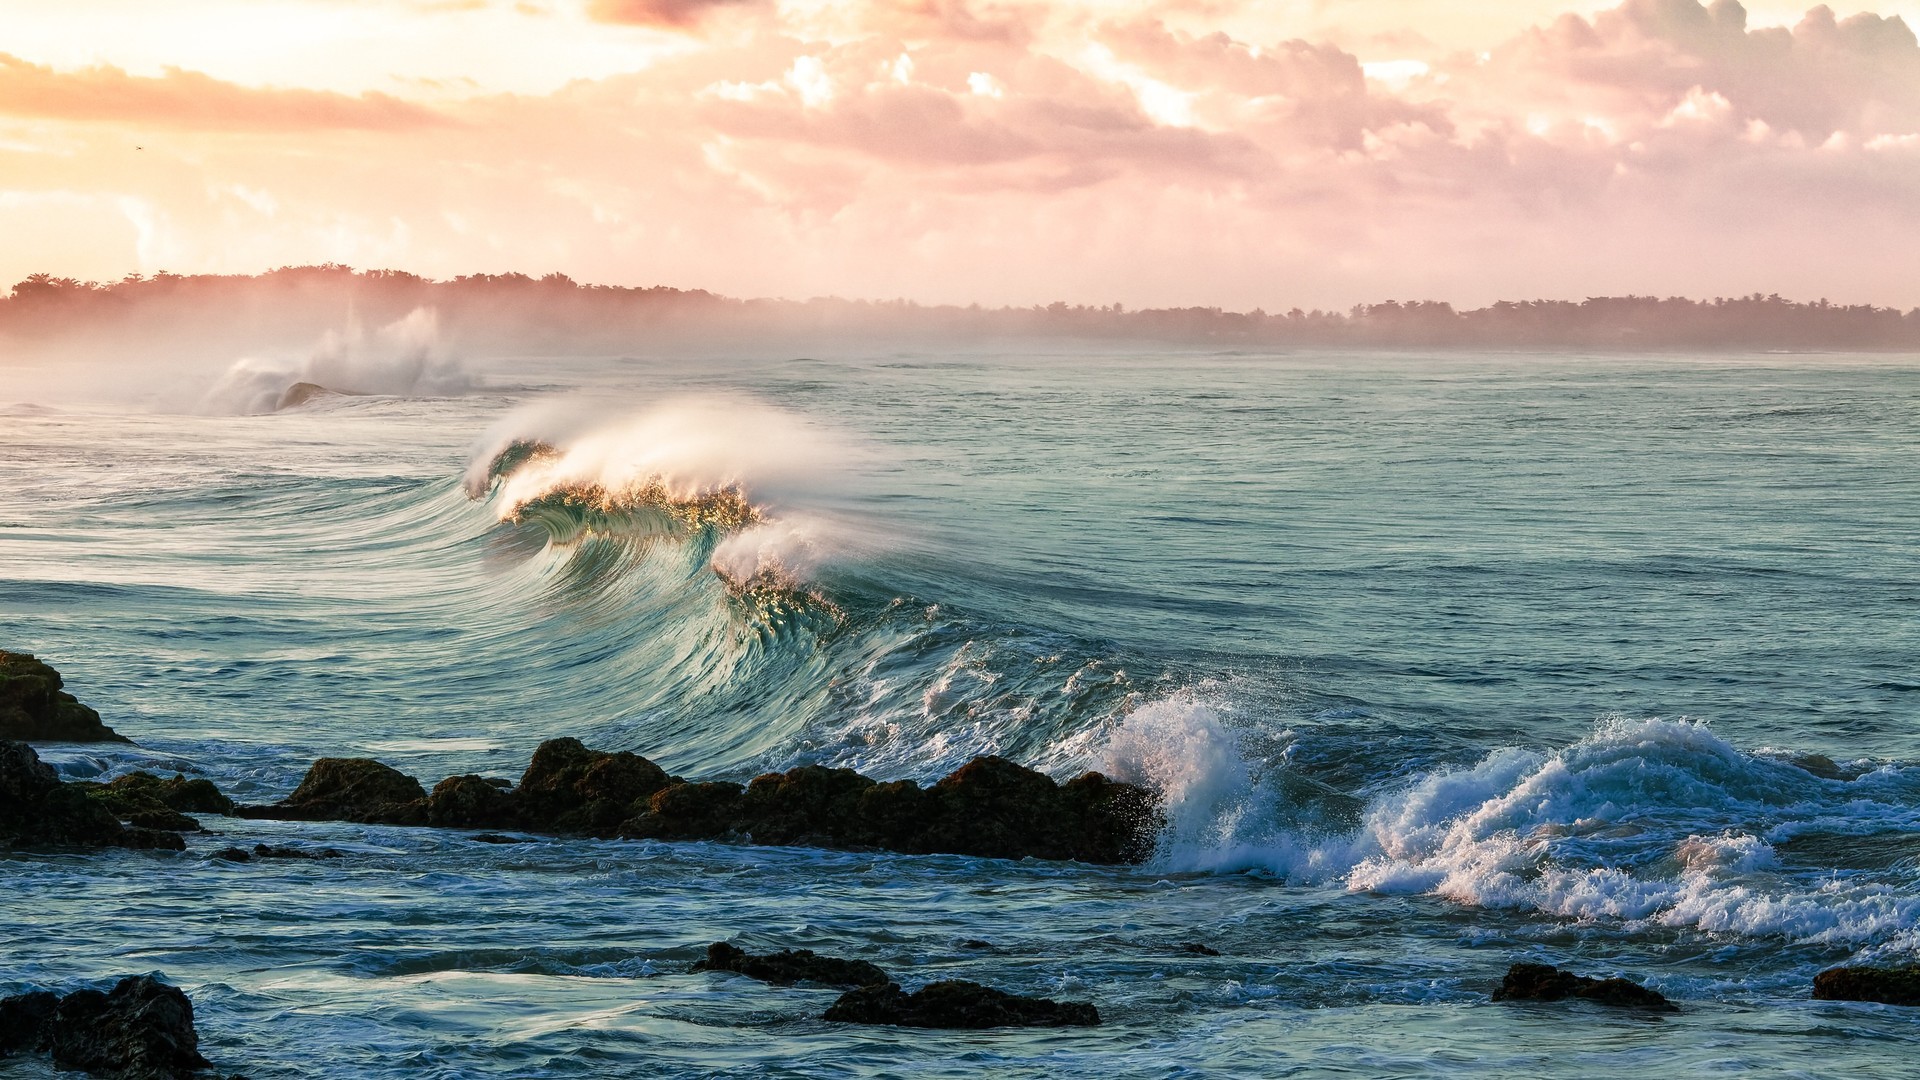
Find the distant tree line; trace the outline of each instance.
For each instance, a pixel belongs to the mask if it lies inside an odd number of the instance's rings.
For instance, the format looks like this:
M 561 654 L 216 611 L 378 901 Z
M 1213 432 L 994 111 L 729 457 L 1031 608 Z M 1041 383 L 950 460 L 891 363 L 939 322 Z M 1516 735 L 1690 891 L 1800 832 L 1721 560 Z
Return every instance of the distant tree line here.
M 1920 310 L 1790 301 L 1773 294 L 1702 300 L 1645 296 L 1593 297 L 1577 301 L 1504 301 L 1464 312 L 1437 300 L 1362 304 L 1345 311 L 1234 312 L 1211 307 L 1141 309 L 1056 303 L 1030 307 L 932 306 L 903 301 L 730 299 L 701 290 L 583 285 L 562 274 L 473 274 L 440 281 L 405 272 L 325 265 L 284 267 L 256 275 L 133 275 L 110 284 L 35 274 L 16 284 L 0 304 L 0 335 L 22 340 L 80 334 L 208 327 L 298 330 L 337 326 L 344 312 L 370 324 L 431 306 L 461 344 L 509 350 L 624 349 L 638 342 L 720 338 L 745 340 L 800 331 L 859 337 L 1129 339 L 1224 346 L 1529 347 L 1920 350 Z

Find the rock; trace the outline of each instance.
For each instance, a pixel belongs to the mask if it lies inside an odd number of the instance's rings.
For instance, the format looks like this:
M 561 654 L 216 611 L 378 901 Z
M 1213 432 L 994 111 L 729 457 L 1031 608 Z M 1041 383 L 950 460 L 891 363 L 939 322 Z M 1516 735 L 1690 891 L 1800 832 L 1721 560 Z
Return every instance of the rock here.
M 627 752 L 611 753 L 587 749 L 576 739 L 565 738 L 546 741 L 538 747 L 515 793 L 521 820 L 528 827 L 558 832 L 575 832 L 609 836 L 638 811 L 636 805 L 672 783 L 667 773 L 643 757 Z
M 1500 988 L 1491 996 L 1494 1001 L 1509 1000 L 1555 1001 L 1575 997 L 1606 1005 L 1672 1011 L 1678 1010 L 1667 998 L 1657 992 L 1622 978 L 1595 979 L 1541 964 L 1519 963 L 1511 966 Z
M 0 739 L 31 741 L 90 742 L 132 742 L 102 724 L 96 712 L 62 690 L 63 679 L 55 669 L 29 654 L 0 651 Z
M 683 840 L 720 838 L 739 830 L 743 788 L 737 784 L 716 781 L 673 784 L 654 793 L 647 802 L 645 812 L 620 825 L 619 835 L 626 838 Z
M 1861 1001 L 1906 1006 L 1920 1006 L 1920 964 L 1893 967 L 1843 966 L 1824 970 L 1815 975 L 1812 997 L 1821 1000 Z
M 155 839 L 147 830 L 126 830 L 113 813 L 75 785 L 63 784 L 53 769 L 39 760 L 34 750 L 24 742 L 0 742 L 0 847 L 139 847 L 168 846 Z M 172 841 L 184 847 L 177 835 Z
M 189 808 L 215 813 L 231 813 L 234 804 L 205 779 L 188 780 L 180 774 L 168 781 L 140 771 L 103 785 L 84 781 L 71 784 L 106 807 L 119 819 L 137 827 L 178 832 L 202 832 L 201 823 L 179 811 Z
M 192 1005 L 184 993 L 147 975 L 122 979 L 110 992 L 82 989 L 64 997 L 43 1030 L 43 1043 L 59 1067 L 133 1079 L 188 1077 L 211 1064 L 198 1053 Z
M 299 787 L 284 801 L 267 807 L 237 807 L 240 816 L 277 818 L 291 820 L 337 820 L 376 824 L 421 825 L 427 821 L 427 794 L 415 779 L 372 759 L 321 758 L 312 765 Z
M 168 780 L 145 772 L 135 772 L 119 778 L 104 786 L 108 791 L 141 793 L 151 796 L 169 808 L 180 812 L 231 815 L 236 805 L 210 781 L 204 778 L 188 778 L 178 773 Z
M 332 848 L 304 849 L 285 846 L 270 846 L 260 842 L 250 850 L 239 847 L 224 848 L 210 854 L 207 858 L 240 863 L 250 862 L 255 858 L 312 860 L 342 858 L 344 853 Z
M 938 806 L 924 838 L 924 850 L 986 857 L 1072 859 L 1100 863 L 1137 862 L 1149 853 L 1159 825 L 1152 796 L 1143 789 L 1113 781 L 1098 773 L 1087 773 L 1062 787 L 1043 774 L 996 756 L 977 757 L 929 789 Z
M 489 780 L 477 775 L 470 774 L 448 778 L 438 783 L 427 800 L 427 822 L 435 826 L 469 828 L 493 828 L 513 825 L 516 819 L 516 801 L 508 792 Z
M 1193 955 L 1209 957 L 1217 957 L 1221 955 L 1219 950 L 1200 942 L 1184 942 L 1177 946 L 1179 951 Z
M 891 846 L 889 842 L 911 831 L 911 824 L 895 830 L 890 819 L 898 817 L 912 824 L 924 816 L 917 804 L 904 814 L 882 816 L 869 813 L 868 798 L 877 786 L 875 781 L 852 770 L 810 765 L 757 777 L 747 786 L 740 811 L 754 844 L 821 846 Z M 914 797 L 920 794 L 918 786 L 908 783 Z
M 789 950 L 763 955 L 749 954 L 726 942 L 715 942 L 708 947 L 707 959 L 694 964 L 691 970 L 733 972 L 776 985 L 789 985 L 802 981 L 846 988 L 856 988 L 885 984 L 890 981 L 886 973 L 874 965 L 865 961 L 820 956 L 809 950 Z
M 369 759 L 321 759 L 290 798 L 273 806 L 235 808 L 239 816 L 481 828 L 521 828 L 554 833 L 650 839 L 744 839 L 757 844 L 803 845 L 1012 858 L 1031 857 L 1110 863 L 1139 861 L 1149 854 L 1162 820 L 1151 792 L 1090 772 L 1062 786 L 1042 774 L 997 757 L 979 757 L 928 789 L 906 780 L 881 783 L 848 769 L 807 766 L 757 777 L 745 788 L 727 781 L 686 782 L 636 753 L 593 751 L 571 737 L 541 743 L 517 787 L 504 791 L 502 782 L 472 775 L 447 778 L 428 797 L 411 778 Z
M 1094 1026 L 1102 1022 L 1093 1004 L 1015 996 L 972 982 L 953 980 L 933 983 L 910 995 L 893 983 L 852 990 L 841 996 L 825 1014 L 825 1020 L 846 1023 L 952 1029 L 978 1029 L 1011 1026 Z
M 59 1004 L 59 997 L 51 992 L 39 991 L 0 999 L 0 1060 L 17 1053 L 34 1051 L 40 1048 L 42 1033 L 47 1023 L 53 1016 Z

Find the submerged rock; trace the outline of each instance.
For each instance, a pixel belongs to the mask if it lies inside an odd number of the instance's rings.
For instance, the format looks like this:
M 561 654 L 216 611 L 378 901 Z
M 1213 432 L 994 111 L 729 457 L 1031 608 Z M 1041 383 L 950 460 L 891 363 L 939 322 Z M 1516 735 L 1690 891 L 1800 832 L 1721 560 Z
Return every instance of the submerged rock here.
M 1812 996 L 1816 999 L 1874 1002 L 1902 1006 L 1920 1006 L 1920 964 L 1888 967 L 1862 966 L 1843 966 L 1823 970 L 1815 976 Z
M 344 853 L 333 848 L 304 849 L 285 846 L 270 846 L 260 842 L 250 850 L 236 846 L 220 849 L 210 854 L 208 858 L 231 862 L 246 863 L 256 858 L 267 859 L 317 860 L 341 858 Z
M 26 1051 L 47 1051 L 58 1067 L 129 1080 L 165 1080 L 193 1076 L 212 1064 L 198 1053 L 192 1005 L 183 992 L 148 975 L 122 978 L 109 993 L 85 988 L 60 998 L 44 991 L 0 1000 L 0 1056 Z
M 325 758 L 316 761 L 293 793 L 282 802 L 268 806 L 246 806 L 235 808 L 239 816 L 293 820 L 337 820 L 376 824 L 417 825 L 427 824 L 427 794 L 415 779 L 374 760 Z
M 1633 1007 L 1675 1012 L 1678 1008 L 1658 992 L 1622 978 L 1595 979 L 1541 964 L 1519 963 L 1511 966 L 1500 987 L 1491 995 L 1494 1001 L 1514 1000 L 1557 1001 L 1572 997 L 1612 1006 Z
M 707 959 L 695 963 L 691 970 L 733 972 L 775 985 L 790 985 L 802 981 L 846 988 L 856 988 L 885 984 L 890 981 L 886 972 L 869 962 L 817 955 L 810 950 L 784 950 L 777 953 L 761 955 L 749 954 L 727 942 L 715 942 L 708 947 Z
M 0 742 L 0 847 L 114 847 L 184 849 L 185 843 L 176 833 L 153 828 L 124 826 L 109 808 L 91 797 L 79 785 L 62 783 L 55 771 L 39 759 L 36 752 L 24 742 Z
M 1010 1026 L 1049 1027 L 1100 1025 L 1098 1010 L 1090 1003 L 1066 1002 L 1012 995 L 970 981 L 952 980 L 933 983 L 910 995 L 893 983 L 856 989 L 842 995 L 824 1015 L 825 1020 L 846 1023 L 951 1029 L 979 1029 Z
M 99 714 L 64 691 L 62 677 L 55 669 L 31 655 L 0 650 L 0 738 L 26 741 L 105 742 L 132 743 L 100 722 Z

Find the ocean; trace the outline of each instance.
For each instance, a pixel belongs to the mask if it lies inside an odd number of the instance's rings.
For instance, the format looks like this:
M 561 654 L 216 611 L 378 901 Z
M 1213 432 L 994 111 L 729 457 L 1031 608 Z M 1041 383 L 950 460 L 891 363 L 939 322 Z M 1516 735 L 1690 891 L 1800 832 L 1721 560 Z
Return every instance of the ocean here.
M 314 396 L 261 415 L 258 371 L 160 396 L 0 392 L 0 647 L 37 653 L 134 745 L 44 745 L 40 754 L 73 780 L 145 770 L 207 776 L 241 802 L 281 799 L 319 756 L 373 756 L 424 781 L 467 771 L 513 779 L 548 737 L 639 752 L 681 776 L 738 779 L 814 761 L 924 783 L 991 752 L 1065 778 L 1092 767 L 1160 792 L 1168 821 L 1154 857 L 1135 867 L 690 843 L 548 839 L 486 844 L 463 831 L 209 818 L 186 852 L 0 853 L 0 995 L 159 971 L 193 996 L 204 1054 L 253 1078 L 538 1076 L 1522 1077 L 1615 1075 L 1914 1076 L 1920 1032 L 1910 1009 L 1809 1000 L 1812 974 L 1840 962 L 1914 961 L 1920 937 L 1920 357 L 1887 355 L 1275 354 L 1052 347 L 499 361 L 403 382 L 419 393 Z M 871 960 L 909 988 L 944 977 L 1098 1005 L 1100 1028 L 955 1032 L 842 1026 L 819 1019 L 836 992 L 686 970 L 717 939 Z M 1487 1000 L 1518 960 L 1644 981 L 1681 1005 L 1669 1016 Z M 260 842 L 342 849 L 341 860 L 218 862 L 211 850 Z

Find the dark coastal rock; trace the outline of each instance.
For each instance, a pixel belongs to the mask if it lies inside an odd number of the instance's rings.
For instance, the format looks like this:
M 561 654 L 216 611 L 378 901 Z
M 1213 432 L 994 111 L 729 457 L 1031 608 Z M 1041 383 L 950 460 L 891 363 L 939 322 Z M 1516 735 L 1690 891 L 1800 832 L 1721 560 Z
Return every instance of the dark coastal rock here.
M 1920 964 L 1890 967 L 1844 966 L 1823 970 L 1815 976 L 1812 996 L 1816 999 L 1874 1002 L 1902 1006 L 1920 1006 Z
M 887 984 L 890 980 L 885 972 L 869 962 L 817 955 L 810 950 L 784 950 L 777 953 L 761 955 L 749 954 L 726 942 L 715 942 L 708 947 L 707 959 L 694 964 L 691 970 L 733 972 L 775 985 L 790 985 L 802 981 L 846 988 L 856 988 Z
M 810 765 L 757 777 L 747 786 L 739 813 L 754 843 L 776 845 L 892 847 L 925 816 L 919 788 L 909 782 L 900 787 L 909 805 L 887 806 L 885 798 L 876 798 L 877 782 L 852 770 Z
M 442 827 L 481 828 L 507 827 L 515 823 L 517 816 L 517 801 L 497 783 L 477 775 L 468 774 L 448 778 L 437 784 L 427 801 L 427 819 L 429 824 Z
M 289 799 L 271 806 L 237 807 L 239 816 L 492 829 L 519 828 L 553 833 L 669 840 L 741 840 L 764 845 L 798 845 L 1017 858 L 1075 859 L 1099 863 L 1137 862 L 1149 854 L 1162 819 L 1152 793 L 1090 772 L 1064 785 L 1000 757 L 979 757 L 927 789 L 907 780 L 881 783 L 848 769 L 806 766 L 758 777 L 745 787 L 727 781 L 685 782 L 638 754 L 591 750 L 573 738 L 542 742 L 516 788 L 472 774 L 447 778 L 428 796 L 413 779 L 368 759 L 321 759 Z
M 1511 966 L 1501 985 L 1492 996 L 1494 1001 L 1511 1000 L 1557 1001 L 1572 997 L 1607 1005 L 1669 1011 L 1678 1011 L 1669 1000 L 1657 992 L 1622 978 L 1595 979 L 1541 964 L 1519 963 Z
M 176 833 L 150 828 L 129 828 L 122 825 L 113 812 L 77 785 L 62 783 L 53 769 L 40 760 L 34 750 L 24 742 L 0 742 L 0 847 L 115 847 L 184 849 L 184 842 Z
M 145 772 L 137 772 L 104 784 L 78 780 L 70 784 L 106 808 L 120 820 L 138 828 L 174 832 L 203 832 L 201 823 L 181 811 L 188 809 L 209 813 L 231 814 L 235 805 L 206 779 L 189 780 L 179 773 L 167 781 Z
M 666 772 L 652 762 L 631 752 L 605 752 L 588 749 L 576 739 L 564 738 L 546 741 L 538 747 L 515 793 L 521 819 L 530 827 L 554 831 L 610 835 L 635 812 L 635 805 L 673 782 Z
M 60 998 L 51 992 L 39 991 L 0 999 L 0 1060 L 18 1053 L 35 1051 L 40 1048 L 43 1031 L 56 1012 Z
M 152 798 L 171 809 L 179 812 L 230 815 L 236 805 L 209 780 L 202 778 L 188 778 L 178 773 L 166 779 L 144 772 L 136 772 L 119 778 L 104 786 L 108 792 L 144 795 Z
M 192 1003 L 181 990 L 145 975 L 122 979 L 109 993 L 82 989 L 66 996 L 42 1030 L 42 1042 L 58 1066 L 96 1074 L 142 1080 L 191 1076 L 212 1064 L 198 1053 Z
M 910 781 L 877 782 L 852 770 L 811 765 L 756 777 L 742 793 L 734 785 L 678 783 L 655 793 L 646 811 L 621 826 L 622 837 L 711 840 L 741 833 L 757 844 L 886 849 L 916 854 L 941 853 L 1010 858 L 1033 857 L 1107 863 L 1138 861 L 1148 855 L 1159 820 L 1150 793 L 1091 772 L 1063 786 L 1044 775 L 998 757 L 981 757 L 925 790 Z
M 894 983 L 856 989 L 841 996 L 823 1017 L 830 1022 L 949 1029 L 978 1029 L 1013 1026 L 1043 1027 L 1094 1026 L 1101 1022 L 1096 1008 L 1090 1003 L 1056 1001 L 1011 995 L 976 983 L 954 980 L 933 983 L 910 995 Z
M 240 816 L 294 820 L 336 820 L 375 824 L 418 825 L 427 824 L 427 794 L 416 780 L 373 759 L 317 759 L 301 783 L 285 801 L 269 806 L 251 806 L 235 808 Z
M 645 811 L 621 825 L 617 833 L 624 838 L 677 840 L 712 839 L 728 836 L 738 830 L 743 791 L 740 785 L 721 781 L 673 784 L 656 792 L 647 800 Z
M 31 741 L 90 742 L 132 742 L 101 723 L 98 713 L 63 691 L 62 677 L 55 669 L 29 654 L 0 651 L 0 739 Z

